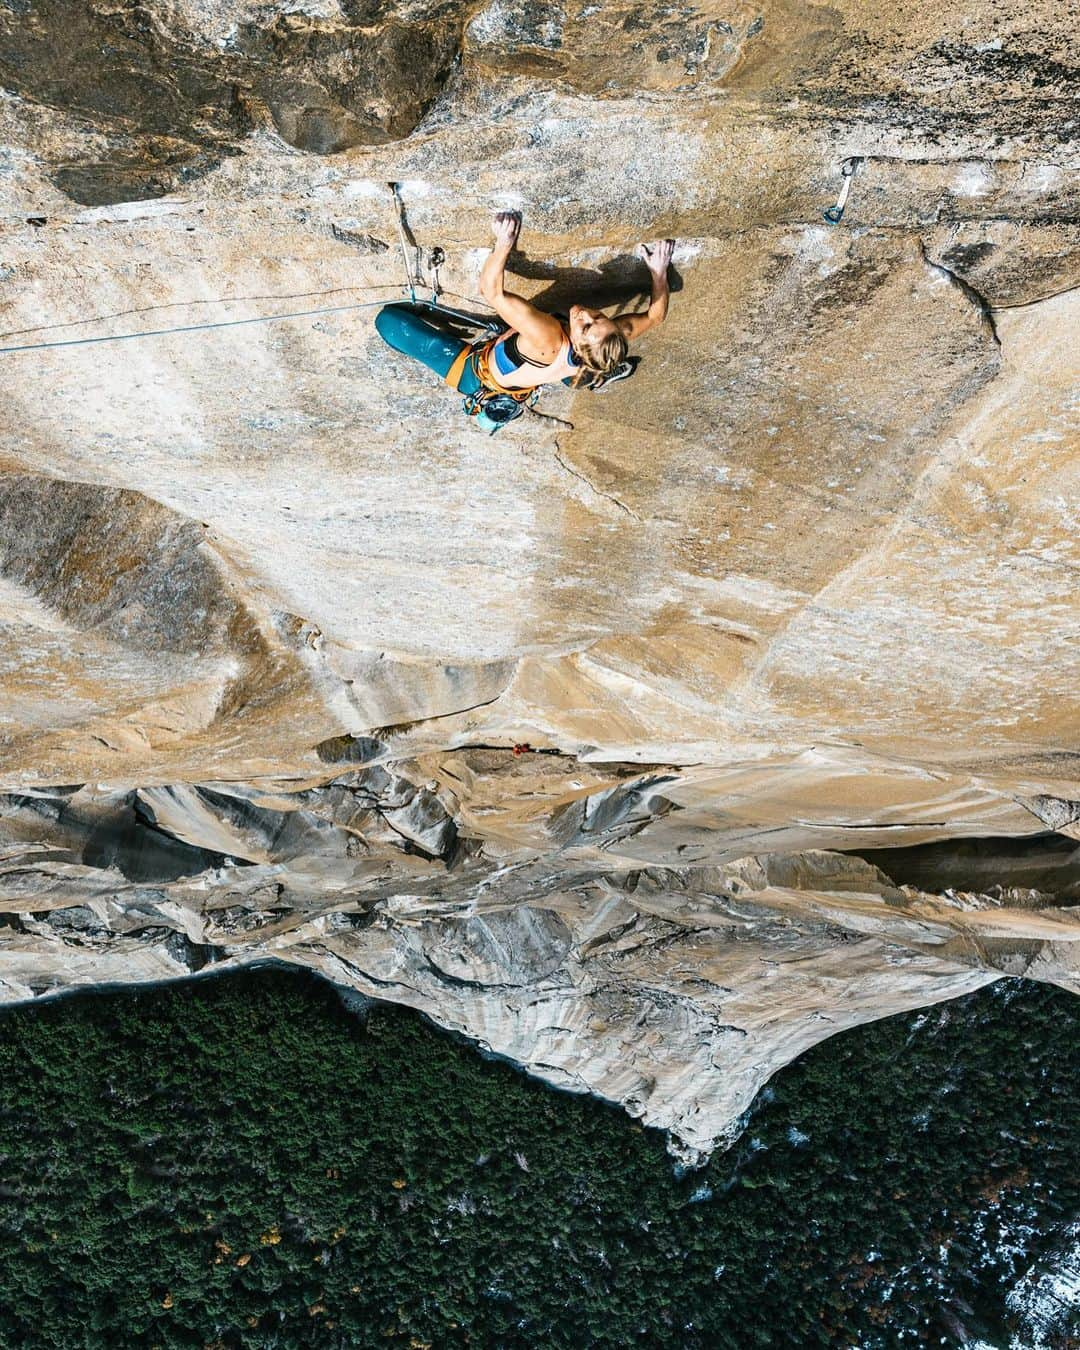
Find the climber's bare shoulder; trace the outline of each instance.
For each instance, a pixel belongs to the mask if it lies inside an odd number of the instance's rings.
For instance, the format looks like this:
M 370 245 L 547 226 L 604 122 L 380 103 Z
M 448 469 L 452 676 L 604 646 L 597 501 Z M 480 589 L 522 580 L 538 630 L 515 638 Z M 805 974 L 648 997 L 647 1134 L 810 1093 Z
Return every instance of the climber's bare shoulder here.
M 500 288 L 497 292 L 485 297 L 503 320 L 520 334 L 522 351 L 533 359 L 547 361 L 554 360 L 562 346 L 564 339 L 563 327 L 557 318 L 538 309 L 522 297 Z

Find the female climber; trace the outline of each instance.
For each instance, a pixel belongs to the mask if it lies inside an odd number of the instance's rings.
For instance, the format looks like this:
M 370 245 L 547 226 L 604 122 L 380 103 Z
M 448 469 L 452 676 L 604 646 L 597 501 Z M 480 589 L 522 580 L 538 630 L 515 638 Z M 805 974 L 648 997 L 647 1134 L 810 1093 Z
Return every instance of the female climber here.
M 566 321 L 536 308 L 522 297 L 504 288 L 505 266 L 520 234 L 521 213 L 500 211 L 494 218 L 495 245 L 480 274 L 480 293 L 508 328 L 477 347 L 442 329 L 405 303 L 385 306 L 376 318 L 376 329 L 392 348 L 420 360 L 465 396 L 465 409 L 491 431 L 519 414 L 541 385 L 558 383 L 593 388 L 627 370 L 628 343 L 664 321 L 668 308 L 669 290 L 667 274 L 675 241 L 667 239 L 637 249 L 651 273 L 651 303 L 645 312 L 611 318 L 598 309 L 574 304 Z

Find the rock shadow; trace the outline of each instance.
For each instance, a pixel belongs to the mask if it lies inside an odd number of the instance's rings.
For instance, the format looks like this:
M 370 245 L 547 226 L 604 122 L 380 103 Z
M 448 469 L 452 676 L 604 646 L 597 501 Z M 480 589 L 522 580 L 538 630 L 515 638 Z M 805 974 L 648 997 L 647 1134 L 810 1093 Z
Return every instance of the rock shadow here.
M 509 259 L 507 270 L 510 274 L 530 280 L 547 281 L 547 286 L 531 298 L 531 303 L 549 313 L 566 313 L 572 304 L 581 304 L 596 308 L 646 308 L 652 291 L 648 269 L 643 260 L 630 253 L 619 254 L 601 264 L 599 268 L 567 267 L 530 258 L 516 250 Z M 683 288 L 683 280 L 676 267 L 670 266 L 668 276 L 671 293 L 677 295 Z

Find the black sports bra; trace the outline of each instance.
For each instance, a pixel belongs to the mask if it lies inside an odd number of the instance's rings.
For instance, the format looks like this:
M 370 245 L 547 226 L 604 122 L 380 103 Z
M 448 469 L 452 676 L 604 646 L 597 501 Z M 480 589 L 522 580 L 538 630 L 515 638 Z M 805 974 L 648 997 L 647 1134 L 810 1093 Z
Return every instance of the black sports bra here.
M 518 335 L 515 331 L 505 338 L 502 343 L 503 350 L 510 359 L 519 367 L 527 365 L 545 369 L 550 363 L 536 360 L 527 357 L 520 350 L 518 344 Z

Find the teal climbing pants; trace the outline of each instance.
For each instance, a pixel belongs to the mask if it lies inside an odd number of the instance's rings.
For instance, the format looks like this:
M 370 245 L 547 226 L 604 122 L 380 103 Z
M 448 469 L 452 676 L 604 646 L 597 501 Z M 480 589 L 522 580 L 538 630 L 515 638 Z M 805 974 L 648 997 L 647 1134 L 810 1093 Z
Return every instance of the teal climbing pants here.
M 419 361 L 443 379 L 462 350 L 469 345 L 451 333 L 439 327 L 417 309 L 405 304 L 389 304 L 380 310 L 375 319 L 375 326 L 378 333 L 391 348 Z M 466 397 L 475 392 L 481 386 L 471 363 L 464 366 L 459 392 Z

